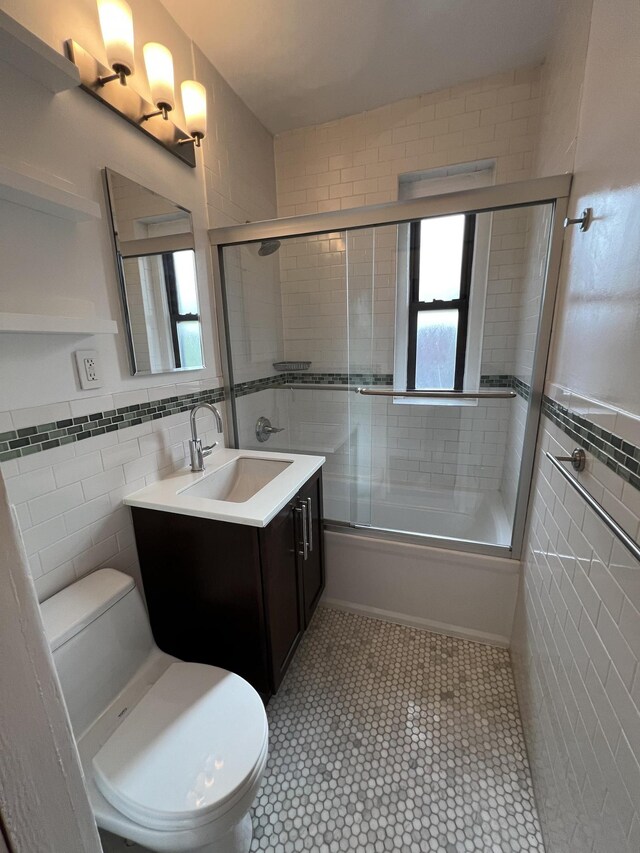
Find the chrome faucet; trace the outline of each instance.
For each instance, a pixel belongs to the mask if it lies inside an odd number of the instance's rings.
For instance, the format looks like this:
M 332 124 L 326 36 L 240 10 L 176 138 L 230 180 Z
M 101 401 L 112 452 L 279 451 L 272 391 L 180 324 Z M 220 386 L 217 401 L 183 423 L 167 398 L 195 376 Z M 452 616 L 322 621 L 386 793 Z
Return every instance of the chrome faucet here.
M 204 470 L 204 458 L 210 454 L 218 442 L 203 448 L 201 440 L 197 437 L 196 415 L 199 410 L 203 408 L 210 410 L 214 416 L 216 423 L 218 434 L 223 434 L 223 425 L 221 416 L 217 408 L 213 405 L 209 403 L 199 403 L 193 407 L 190 413 L 191 438 L 189 442 L 191 469 L 194 472 L 200 472 Z

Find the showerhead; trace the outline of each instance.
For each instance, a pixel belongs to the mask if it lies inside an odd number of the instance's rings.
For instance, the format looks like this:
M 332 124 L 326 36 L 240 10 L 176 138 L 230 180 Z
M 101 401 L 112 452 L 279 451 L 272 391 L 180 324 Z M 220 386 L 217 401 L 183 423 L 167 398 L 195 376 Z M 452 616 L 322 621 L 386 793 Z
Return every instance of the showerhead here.
M 259 256 L 266 256 L 270 255 L 274 253 L 280 248 L 281 244 L 280 240 L 272 239 L 262 241 L 262 242 L 258 251 Z

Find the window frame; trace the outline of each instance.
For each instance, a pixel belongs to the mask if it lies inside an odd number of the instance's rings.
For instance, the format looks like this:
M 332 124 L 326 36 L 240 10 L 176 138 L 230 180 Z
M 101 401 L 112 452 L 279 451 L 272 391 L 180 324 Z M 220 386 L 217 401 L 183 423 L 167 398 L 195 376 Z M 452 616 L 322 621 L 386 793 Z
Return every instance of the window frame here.
M 420 302 L 420 260 L 422 219 L 410 223 L 409 246 L 409 292 L 407 342 L 407 390 L 446 390 L 459 391 L 463 390 L 466 363 L 470 300 L 476 232 L 476 214 L 465 214 L 460 280 L 459 298 L 451 300 L 434 300 L 427 302 Z M 453 388 L 439 389 L 416 389 L 418 314 L 428 311 L 442 311 L 451 309 L 458 310 L 458 323 Z
M 184 314 L 179 311 L 178 307 L 179 303 L 177 289 L 177 280 L 175 268 L 174 252 L 161 253 L 163 273 L 167 302 L 172 347 L 176 369 L 182 368 L 182 361 L 180 351 L 178 332 L 178 326 L 180 322 L 195 321 L 200 322 L 200 314 L 188 313 Z

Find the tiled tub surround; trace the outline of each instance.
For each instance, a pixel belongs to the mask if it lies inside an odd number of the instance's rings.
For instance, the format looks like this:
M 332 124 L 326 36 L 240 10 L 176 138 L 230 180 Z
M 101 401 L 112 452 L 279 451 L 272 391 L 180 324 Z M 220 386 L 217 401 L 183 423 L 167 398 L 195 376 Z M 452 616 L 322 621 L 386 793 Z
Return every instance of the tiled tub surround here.
M 253 392 L 259 398 L 248 403 L 242 402 L 251 395 L 247 392 L 238 399 L 238 418 L 243 442 L 252 439 L 252 427 L 255 422 L 254 414 L 266 414 L 270 406 L 275 418 L 274 425 L 285 427 L 285 432 L 270 439 L 268 446 L 311 452 L 315 449 L 327 456 L 326 473 L 345 479 L 371 476 L 374 483 L 455 486 L 498 490 L 502 476 L 502 458 L 512 400 L 479 401 L 477 406 L 460 407 L 394 404 L 393 398 L 362 398 L 352 391 L 309 388 L 288 389 L 285 382 L 270 383 Z M 332 383 L 330 375 L 320 384 L 360 384 L 359 379 L 366 378 L 366 385 L 389 385 L 384 376 L 384 382 L 370 382 L 371 377 L 338 376 Z M 265 413 L 258 410 L 264 399 Z M 246 428 L 245 420 L 252 420 Z
M 285 432 L 269 440 L 269 447 L 327 454 L 325 475 L 344 481 L 344 499 L 348 499 L 348 478 L 371 473 L 377 485 L 453 486 L 457 489 L 480 489 L 501 492 L 508 516 L 513 510 L 530 388 L 526 381 L 510 374 L 481 376 L 480 388 L 513 388 L 518 396 L 512 400 L 483 401 L 476 407 L 457 408 L 393 404 L 392 399 L 377 398 L 371 401 L 355 397 L 353 391 L 321 389 L 315 385 L 367 385 L 392 387 L 389 374 L 286 373 L 236 386 L 242 446 L 257 447 L 252 429 L 259 414 L 267 414 L 275 425 L 285 427 Z M 603 407 L 574 397 L 577 412 L 544 395 L 543 412 L 560 424 L 563 430 L 636 489 L 640 487 L 640 448 L 616 433 L 615 414 L 603 415 Z M 620 415 L 618 423 L 624 433 L 633 421 Z M 288 389 L 290 383 L 309 385 L 309 389 Z M 550 393 L 563 399 L 562 390 L 552 388 Z M 365 449 L 364 455 L 354 453 L 356 443 Z
M 399 237 L 396 225 L 283 240 L 279 253 L 282 314 L 282 344 L 285 360 L 311 360 L 314 369 L 320 373 L 345 372 L 345 368 L 366 373 L 393 373 L 396 332 L 397 249 Z M 507 374 L 530 375 L 539 308 L 539 299 L 544 276 L 544 266 L 531 261 L 548 245 L 548 205 L 539 208 L 498 211 L 491 215 L 491 234 L 483 315 L 481 370 L 482 374 Z M 250 316 L 231 316 L 231 340 L 243 335 Z M 234 304 L 238 301 L 241 288 L 233 278 L 226 287 Z M 246 362 L 240 357 L 241 374 Z
M 280 690 L 269 705 L 270 753 L 263 785 L 253 810 L 254 836 L 251 851 L 356 851 L 422 853 L 458 853 L 464 851 L 512 853 L 544 853 L 542 844 L 508 654 L 503 650 L 320 607 Z
M 122 503 L 122 497 L 186 465 L 188 457 L 189 411 L 197 401 L 215 401 L 224 416 L 221 388 L 199 388 L 199 383 L 188 383 L 65 403 L 11 413 L 0 413 L 0 423 L 5 431 L 16 432 L 25 428 L 30 421 L 89 419 L 78 425 L 87 436 L 77 439 L 81 433 L 71 433 L 71 441 L 43 450 L 41 444 L 27 445 L 6 452 L 24 454 L 25 446 L 40 450 L 3 461 L 2 468 L 10 500 L 14 504 L 39 597 L 44 599 L 86 573 L 104 565 L 112 566 L 137 576 L 138 568 L 130 512 Z M 203 411 L 198 418 L 198 432 L 206 443 L 221 441 L 209 412 Z M 125 419 L 102 427 L 90 417 L 98 406 L 107 417 L 119 417 L 108 412 L 120 411 Z

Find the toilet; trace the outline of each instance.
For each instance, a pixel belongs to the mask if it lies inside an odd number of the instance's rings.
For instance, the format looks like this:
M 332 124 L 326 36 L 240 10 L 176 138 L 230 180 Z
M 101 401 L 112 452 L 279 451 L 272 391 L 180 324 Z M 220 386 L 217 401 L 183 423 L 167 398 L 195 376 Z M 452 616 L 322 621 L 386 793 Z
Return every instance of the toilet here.
M 160 651 L 154 643 L 143 601 L 131 577 L 107 567 L 97 571 L 59 592 L 41 605 L 44 626 L 56 666 L 84 770 L 89 798 L 99 827 L 151 851 L 206 853 L 248 853 L 252 836 L 250 809 L 262 779 L 268 752 L 268 726 L 264 706 L 257 692 L 241 677 L 217 667 L 181 661 Z

